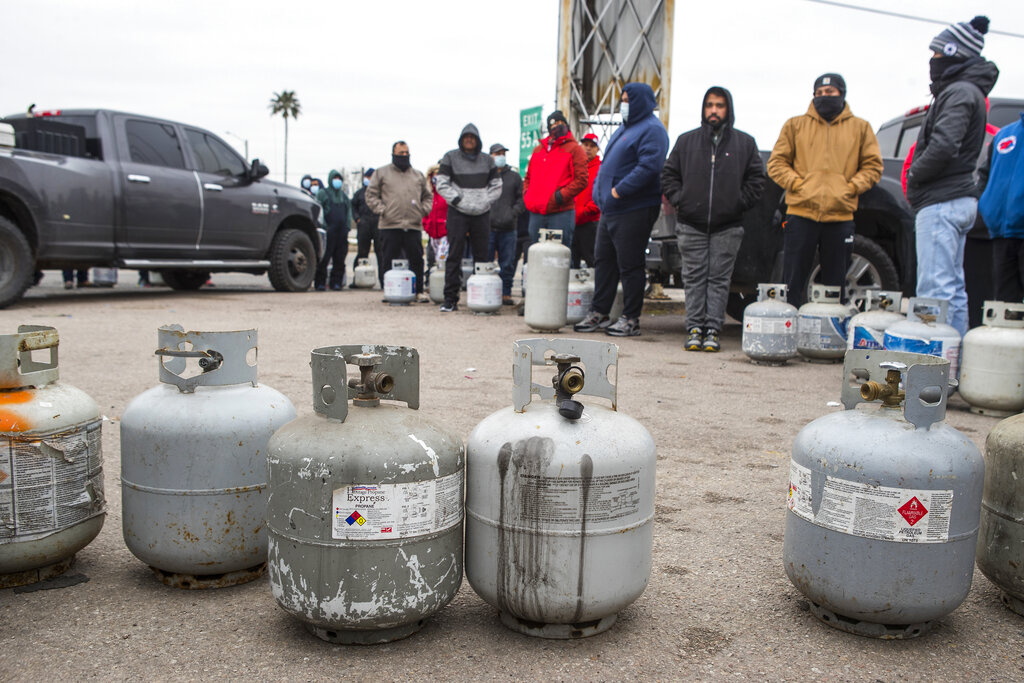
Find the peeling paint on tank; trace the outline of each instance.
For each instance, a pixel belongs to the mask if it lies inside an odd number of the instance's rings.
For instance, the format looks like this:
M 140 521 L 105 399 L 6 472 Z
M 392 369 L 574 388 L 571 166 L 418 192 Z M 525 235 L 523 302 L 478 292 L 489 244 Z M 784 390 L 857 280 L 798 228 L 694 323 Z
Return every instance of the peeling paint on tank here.
M 398 549 L 399 554 L 405 562 L 405 566 L 410 570 L 410 582 L 419 592 L 417 596 L 421 600 L 425 597 L 434 593 L 434 590 L 429 585 L 422 575 L 421 568 L 417 555 L 408 556 L 403 548 Z
M 431 447 L 424 441 L 418 438 L 414 434 L 409 434 L 408 437 L 423 448 L 431 462 L 433 472 L 435 477 L 439 476 L 439 468 L 438 457 L 434 449 Z

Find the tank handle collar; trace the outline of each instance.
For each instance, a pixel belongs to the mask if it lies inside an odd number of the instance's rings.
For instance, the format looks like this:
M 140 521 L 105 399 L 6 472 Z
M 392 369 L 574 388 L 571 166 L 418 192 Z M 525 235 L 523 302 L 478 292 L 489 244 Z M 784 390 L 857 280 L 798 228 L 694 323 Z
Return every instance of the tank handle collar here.
M 16 334 L 0 335 L 0 388 L 19 388 L 29 386 L 40 387 L 59 380 L 58 355 L 59 335 L 55 327 L 34 325 L 20 325 Z M 45 361 L 37 361 L 32 359 L 32 351 L 50 349 L 49 359 Z
M 412 347 L 366 344 L 321 347 L 312 351 L 310 365 L 312 372 L 313 394 L 313 407 L 315 411 L 329 418 L 345 422 L 349 411 L 348 400 L 356 397 L 360 390 L 348 384 L 348 360 L 354 356 L 369 354 L 381 356 L 381 363 L 375 367 L 381 372 L 386 373 L 395 380 L 391 391 L 377 394 L 380 399 L 404 402 L 411 409 L 419 409 L 419 353 Z
M 578 339 L 554 339 L 534 338 L 518 340 L 513 343 L 513 395 L 515 412 L 523 412 L 535 393 L 543 400 L 554 399 L 555 392 L 549 375 L 544 383 L 533 382 L 533 367 L 546 365 L 553 373 L 555 364 L 551 359 L 554 355 L 567 354 L 577 356 L 586 368 L 586 382 L 579 394 L 609 399 L 612 410 L 617 410 L 617 360 L 618 346 L 612 343 Z
M 947 359 L 914 353 L 879 350 L 851 350 L 846 353 L 844 364 L 844 376 L 841 399 L 845 409 L 850 410 L 860 403 L 867 402 L 862 396 L 860 390 L 861 383 L 867 381 L 884 382 L 889 368 L 883 366 L 895 361 L 907 366 L 902 378 L 905 395 L 903 410 L 905 419 L 916 427 L 926 429 L 944 419 L 947 407 L 950 364 Z
M 176 385 L 182 393 L 193 393 L 198 386 L 218 386 L 250 383 L 253 387 L 257 386 L 258 371 L 255 362 L 250 366 L 247 358 L 249 351 L 257 348 L 257 329 L 213 332 L 185 331 L 180 325 L 172 324 L 158 327 L 158 347 L 154 354 L 161 356 L 159 375 L 160 382 Z M 190 377 L 182 377 L 188 358 L 198 358 L 203 373 Z

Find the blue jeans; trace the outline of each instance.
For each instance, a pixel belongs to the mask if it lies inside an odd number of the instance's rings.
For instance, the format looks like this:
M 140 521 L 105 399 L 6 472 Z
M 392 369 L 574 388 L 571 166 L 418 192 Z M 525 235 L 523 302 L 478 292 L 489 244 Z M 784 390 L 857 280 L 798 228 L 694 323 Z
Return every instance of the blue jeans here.
M 575 223 L 575 210 L 569 210 L 546 215 L 530 213 L 528 230 L 530 235 L 530 246 L 539 240 L 539 231 L 543 229 L 562 230 L 562 243 L 571 249 Z
M 502 296 L 511 296 L 511 291 L 515 268 L 515 259 L 517 235 L 515 230 L 501 231 L 492 230 L 490 234 L 487 252 L 490 259 L 497 252 L 497 261 L 500 267 L 500 275 L 502 282 Z
M 949 300 L 950 319 L 946 321 L 964 335 L 968 329 L 967 299 L 963 266 L 965 241 L 966 235 L 974 225 L 977 211 L 977 200 L 972 197 L 964 197 L 927 206 L 918 211 L 916 218 L 917 296 Z

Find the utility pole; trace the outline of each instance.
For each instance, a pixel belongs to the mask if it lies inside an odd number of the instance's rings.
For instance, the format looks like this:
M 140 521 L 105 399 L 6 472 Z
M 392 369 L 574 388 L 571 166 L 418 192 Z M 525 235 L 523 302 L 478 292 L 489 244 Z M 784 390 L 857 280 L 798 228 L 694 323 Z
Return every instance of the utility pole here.
M 249 151 L 248 140 L 240 136 L 229 131 L 225 131 L 225 134 L 231 136 L 240 141 L 243 142 L 244 148 L 244 156 L 247 163 L 251 161 L 249 155 Z

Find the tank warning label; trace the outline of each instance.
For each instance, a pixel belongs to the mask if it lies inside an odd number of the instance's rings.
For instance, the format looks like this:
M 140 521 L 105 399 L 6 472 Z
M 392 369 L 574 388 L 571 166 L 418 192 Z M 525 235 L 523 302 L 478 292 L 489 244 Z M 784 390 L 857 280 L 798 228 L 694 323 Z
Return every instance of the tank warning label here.
M 101 422 L 95 421 L 56 434 L 37 436 L 31 439 L 10 439 L 0 443 L 0 543 L 17 538 L 27 540 L 34 536 L 42 537 L 61 530 L 104 512 L 101 436 Z
M 427 481 L 396 484 L 370 484 L 346 486 L 333 491 L 333 512 L 332 539 L 360 540 L 415 537 L 445 530 L 460 523 L 463 518 L 463 472 Z
M 759 334 L 796 334 L 796 326 L 794 318 L 790 317 L 746 317 L 744 320 L 744 331 L 748 333 Z
M 810 487 L 811 470 L 791 462 L 791 470 L 788 507 L 795 514 L 819 526 L 854 536 L 897 542 L 916 543 L 939 543 L 948 541 L 953 497 L 953 490 L 920 490 L 877 486 L 826 476 L 818 512 L 813 512 Z
M 582 477 L 551 477 L 520 471 L 518 478 L 519 513 L 521 522 L 541 524 L 547 527 L 563 527 L 578 528 L 584 517 L 588 523 L 604 523 L 636 515 L 640 509 L 640 474 L 637 470 L 617 474 Z
M 845 349 L 847 342 L 847 319 L 833 317 L 825 318 L 806 316 L 800 316 L 798 326 L 798 345 L 803 348 L 808 349 L 828 350 Z

